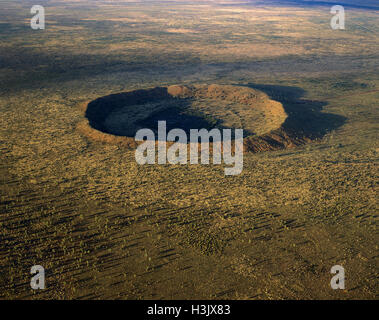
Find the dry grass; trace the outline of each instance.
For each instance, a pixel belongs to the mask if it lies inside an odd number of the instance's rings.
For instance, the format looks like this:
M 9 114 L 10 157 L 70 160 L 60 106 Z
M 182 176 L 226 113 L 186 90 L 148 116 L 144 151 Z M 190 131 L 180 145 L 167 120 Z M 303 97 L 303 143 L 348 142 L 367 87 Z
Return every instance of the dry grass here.
M 31 10 L 22 2 L 6 1 L 1 3 L 11 11 L 1 10 L 1 41 L 0 153 L 0 296 L 4 299 L 96 299 L 173 299 L 287 299 L 376 299 L 378 292 L 377 266 L 378 92 L 377 18 L 374 11 L 350 10 L 349 27 L 344 33 L 335 33 L 328 29 L 329 13 L 319 8 L 267 8 L 169 3 L 164 11 L 160 5 L 132 3 L 117 7 L 76 1 L 84 7 L 67 7 L 50 1 L 47 29 L 42 33 L 25 29 L 24 20 Z M 107 94 L 159 86 L 168 86 L 175 83 L 215 83 L 256 87 L 289 110 L 312 116 L 301 120 L 304 130 L 313 125 L 308 119 L 328 120 L 323 128 L 329 128 L 318 141 L 301 147 L 246 155 L 242 175 L 225 178 L 222 165 L 171 166 L 140 166 L 135 163 L 133 151 L 120 145 L 102 144 L 87 139 L 75 129 L 83 119 L 83 112 L 76 107 L 79 101 L 91 101 Z M 30 266 L 41 263 L 46 269 L 47 290 L 38 292 L 30 290 Z M 344 265 L 347 274 L 346 291 L 330 290 L 330 268 L 336 264 Z M 173 29 L 194 29 L 196 33 L 174 33 L 161 30 Z M 343 116 L 345 123 L 331 124 Z M 77 25 L 73 34 L 66 28 Z

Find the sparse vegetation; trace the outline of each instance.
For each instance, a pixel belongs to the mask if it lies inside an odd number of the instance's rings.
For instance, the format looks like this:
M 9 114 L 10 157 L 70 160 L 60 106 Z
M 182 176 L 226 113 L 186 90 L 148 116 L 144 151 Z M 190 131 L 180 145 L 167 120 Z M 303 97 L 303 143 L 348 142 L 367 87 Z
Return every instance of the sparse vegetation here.
M 174 1 L 162 3 L 91 1 L 80 0 L 69 3 L 50 1 L 45 30 L 34 31 L 29 28 L 30 9 L 28 1 L 1 1 L 0 20 L 0 149 L 0 298 L 5 299 L 209 299 L 347 299 L 378 298 L 377 264 L 378 240 L 377 234 L 378 142 L 378 11 L 351 7 L 346 31 L 338 32 L 329 29 L 330 12 L 325 7 L 297 5 L 293 2 L 278 6 L 276 1 L 265 2 L 264 6 L 239 4 Z M 293 148 L 245 154 L 242 175 L 225 177 L 221 165 L 158 165 L 140 166 L 135 163 L 133 148 L 108 143 L 115 137 L 95 129 L 89 133 L 105 143 L 89 139 L 77 129 L 88 130 L 84 109 L 77 104 L 116 94 L 144 88 L 165 87 L 178 83 L 186 85 L 211 83 L 244 86 L 263 92 L 283 106 L 287 114 L 286 129 L 299 128 L 314 142 L 294 141 Z M 330 290 L 330 267 L 342 263 L 348 275 L 346 290 Z M 44 265 L 46 272 L 46 291 L 30 290 L 30 267 L 36 264 Z M 275 132 L 279 142 L 284 133 Z M 360 1 L 362 7 L 371 1 Z M 272 149 L 262 145 L 262 151 Z

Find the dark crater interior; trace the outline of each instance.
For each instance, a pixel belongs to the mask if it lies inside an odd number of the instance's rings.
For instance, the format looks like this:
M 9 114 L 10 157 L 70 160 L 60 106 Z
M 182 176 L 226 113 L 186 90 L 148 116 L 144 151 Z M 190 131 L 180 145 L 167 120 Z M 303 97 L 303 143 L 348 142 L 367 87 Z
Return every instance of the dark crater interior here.
M 156 133 L 158 121 L 166 121 L 166 131 L 176 128 L 182 129 L 189 135 L 190 129 L 206 129 L 219 128 L 244 129 L 244 137 L 249 137 L 247 145 L 249 150 L 256 151 L 272 150 L 302 144 L 320 138 L 330 131 L 336 129 L 344 123 L 345 119 L 339 115 L 329 114 L 322 111 L 325 102 L 302 99 L 306 92 L 300 88 L 269 85 L 260 85 L 251 84 L 243 86 L 201 85 L 190 87 L 180 86 L 160 87 L 138 90 L 108 95 L 92 101 L 87 105 L 86 114 L 90 127 L 104 133 L 119 137 L 125 137 L 134 138 L 135 134 L 139 129 L 148 128 Z

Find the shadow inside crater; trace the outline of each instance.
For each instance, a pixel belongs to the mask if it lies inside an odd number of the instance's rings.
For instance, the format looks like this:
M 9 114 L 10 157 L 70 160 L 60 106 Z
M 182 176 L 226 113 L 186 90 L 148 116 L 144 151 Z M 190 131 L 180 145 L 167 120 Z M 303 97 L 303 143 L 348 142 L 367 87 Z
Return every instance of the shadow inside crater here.
M 288 116 L 282 126 L 286 130 L 294 132 L 299 136 L 303 136 L 312 139 L 322 138 L 325 134 L 338 128 L 344 124 L 346 120 L 344 116 L 323 112 L 322 113 L 323 107 L 327 105 L 327 102 L 303 99 L 306 93 L 302 88 L 296 87 L 273 85 L 266 85 L 250 83 L 246 87 L 262 91 L 267 94 L 271 99 L 279 102 L 283 105 L 284 109 Z
M 146 118 L 136 122 L 139 125 L 145 128 L 150 128 L 157 134 L 157 128 L 156 128 L 158 121 L 166 121 L 167 132 L 172 129 L 179 128 L 183 130 L 189 135 L 191 129 L 200 129 L 204 128 L 208 130 L 216 127 L 220 127 L 221 120 L 212 117 L 201 113 L 192 111 L 188 106 L 182 106 L 180 107 L 175 106 L 171 107 L 168 107 L 161 110 L 153 113 Z
M 98 98 L 89 103 L 86 110 L 85 115 L 89 122 L 89 125 L 93 128 L 100 131 L 111 134 L 116 134 L 105 127 L 105 120 L 112 112 L 129 106 L 142 105 L 146 103 L 153 103 L 161 100 L 165 98 L 169 99 L 173 98 L 167 93 L 167 89 L 162 87 L 158 87 L 150 90 L 137 90 L 128 92 L 113 94 Z
M 113 94 L 96 99 L 88 104 L 85 115 L 89 121 L 89 125 L 93 128 L 102 132 L 118 136 L 135 137 L 136 132 L 136 128 L 144 128 L 151 129 L 156 135 L 158 131 L 158 121 L 166 121 L 166 131 L 168 132 L 173 129 L 182 129 L 189 136 L 191 129 L 204 129 L 211 130 L 212 128 L 227 129 L 228 127 L 223 125 L 223 120 L 190 108 L 195 98 L 181 97 L 176 97 L 169 94 L 166 87 L 158 87 L 151 89 L 144 89 L 121 93 Z M 146 110 L 146 116 L 135 121 L 135 127 L 131 129 L 127 128 L 122 132 L 106 124 L 107 117 L 114 112 L 121 110 L 125 113 L 135 114 L 136 112 L 143 113 L 148 104 L 153 104 L 157 110 L 153 112 Z M 246 131 L 246 135 L 253 134 Z
M 203 129 L 211 130 L 212 128 L 227 129 L 223 124 L 223 120 L 190 108 L 195 98 L 180 97 L 169 94 L 166 87 L 158 87 L 151 89 L 144 89 L 108 95 L 97 99 L 88 104 L 85 115 L 88 119 L 91 127 L 102 132 L 123 137 L 134 137 L 137 130 L 141 128 L 151 129 L 155 134 L 157 140 L 158 121 L 166 121 L 166 132 L 179 128 L 185 131 L 188 137 L 191 129 Z M 244 86 L 265 92 L 273 100 L 280 102 L 288 116 L 280 128 L 288 137 L 294 141 L 299 137 L 306 141 L 321 138 L 327 133 L 343 125 L 346 120 L 343 116 L 322 112 L 323 108 L 327 103 L 322 101 L 308 100 L 303 99 L 306 91 L 298 87 L 271 85 L 264 85 L 251 83 Z M 106 124 L 106 120 L 110 113 L 118 124 L 118 129 Z M 281 148 L 277 141 L 272 141 L 271 136 L 268 142 L 276 148 Z M 254 133 L 244 130 L 244 137 L 254 136 Z M 129 115 L 136 118 L 134 122 L 130 123 Z M 126 125 L 122 118 L 126 115 Z M 114 113 L 121 110 L 122 114 Z M 277 131 L 273 130 L 274 136 Z M 140 116 L 135 117 L 136 113 Z

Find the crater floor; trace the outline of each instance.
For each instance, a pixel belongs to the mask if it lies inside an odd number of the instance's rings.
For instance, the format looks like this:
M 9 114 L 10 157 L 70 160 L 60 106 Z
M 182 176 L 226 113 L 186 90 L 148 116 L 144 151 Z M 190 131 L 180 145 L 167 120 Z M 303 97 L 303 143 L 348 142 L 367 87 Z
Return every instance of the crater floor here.
M 281 103 L 270 99 L 268 95 L 256 89 L 241 86 L 213 84 L 209 85 L 198 84 L 189 86 L 178 85 L 131 91 L 102 97 L 88 103 L 85 107 L 85 114 L 88 122 L 79 124 L 79 129 L 90 138 L 107 143 L 120 143 L 135 146 L 134 137 L 138 129 L 149 128 L 156 132 L 158 121 L 166 121 L 167 131 L 178 127 L 189 133 L 190 129 L 208 129 L 217 128 L 244 129 L 245 144 L 250 151 L 256 151 L 274 149 L 291 144 L 291 138 L 282 132 L 282 126 L 288 117 Z

